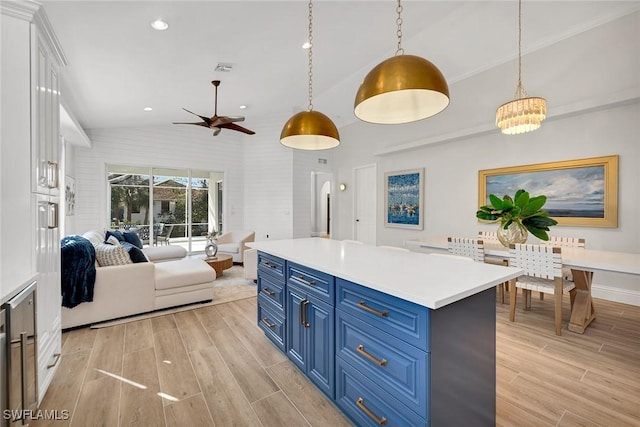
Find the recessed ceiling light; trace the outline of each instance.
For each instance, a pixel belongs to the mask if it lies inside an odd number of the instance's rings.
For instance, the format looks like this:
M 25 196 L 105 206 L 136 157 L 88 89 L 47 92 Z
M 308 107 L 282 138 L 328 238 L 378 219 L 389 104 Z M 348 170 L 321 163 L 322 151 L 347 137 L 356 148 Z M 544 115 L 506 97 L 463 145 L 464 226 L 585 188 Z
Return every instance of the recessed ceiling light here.
M 151 111 L 154 109 L 151 107 L 146 107 L 145 106 L 144 111 Z
M 302 46 L 303 49 L 307 49 L 311 48 L 312 44 L 308 41 L 306 41 Z
M 239 108 L 241 109 L 245 109 L 248 107 L 245 105 L 240 105 Z
M 165 30 L 168 28 L 168 23 L 162 20 L 159 19 L 152 22 L 151 23 L 152 28 L 153 28 L 160 31 Z

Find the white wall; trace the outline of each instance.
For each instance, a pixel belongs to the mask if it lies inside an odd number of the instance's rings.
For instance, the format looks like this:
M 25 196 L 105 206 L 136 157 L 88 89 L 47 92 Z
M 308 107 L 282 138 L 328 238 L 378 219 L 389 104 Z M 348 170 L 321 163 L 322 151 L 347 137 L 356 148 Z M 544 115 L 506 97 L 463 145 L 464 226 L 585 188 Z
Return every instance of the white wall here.
M 244 179 L 246 184 L 244 190 L 244 201 L 245 205 L 244 222 L 246 229 L 255 229 L 257 241 L 269 239 L 284 239 L 293 237 L 293 151 L 281 145 L 279 141 L 279 134 L 288 117 L 272 117 L 263 131 L 253 135 L 244 137 Z
M 91 228 L 107 226 L 109 222 L 106 185 L 106 164 L 182 168 L 225 172 L 224 204 L 225 218 L 225 228 L 229 230 L 242 228 L 244 216 L 244 195 L 243 154 L 242 141 L 234 133 L 224 132 L 215 137 L 202 128 L 168 125 L 161 127 L 106 129 L 91 129 L 86 131 L 93 144 L 92 148 L 76 147 L 75 152 L 76 190 L 76 204 L 75 233 L 81 233 Z

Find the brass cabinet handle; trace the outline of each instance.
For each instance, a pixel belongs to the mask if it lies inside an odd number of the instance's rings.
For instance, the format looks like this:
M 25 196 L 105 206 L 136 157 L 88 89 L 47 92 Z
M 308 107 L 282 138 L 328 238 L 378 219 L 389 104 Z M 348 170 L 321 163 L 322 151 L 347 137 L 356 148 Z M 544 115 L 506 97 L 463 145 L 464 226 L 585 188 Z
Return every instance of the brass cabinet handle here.
M 305 327 L 310 327 L 310 323 L 308 321 L 308 311 L 307 307 L 309 306 L 310 302 L 307 300 L 305 300 L 304 303 L 305 321 Z
M 267 317 L 263 317 L 262 320 L 263 323 L 267 326 L 272 329 L 276 327 L 276 324 L 269 322 L 268 318 Z
M 379 425 L 387 424 L 387 420 L 384 416 L 380 418 L 375 415 L 371 410 L 364 405 L 364 399 L 361 397 L 359 397 L 356 402 L 356 403 L 360 410 L 361 410 L 370 418 Z
M 271 269 L 275 269 L 276 267 L 275 265 L 270 263 L 267 261 L 263 261 L 262 264 L 267 267 Z
M 369 353 L 364 349 L 364 345 L 360 344 L 356 349 L 358 353 L 379 366 L 386 366 L 388 362 L 387 361 L 386 359 L 378 359 Z
M 47 369 L 53 368 L 53 367 L 57 365 L 58 361 L 60 360 L 61 354 L 62 353 L 56 353 L 52 356 L 54 356 L 53 363 L 47 365 Z
M 314 281 L 308 281 L 301 275 L 296 278 L 304 284 L 310 286 L 315 286 L 316 284 L 316 282 Z
M 365 301 L 360 301 L 358 304 L 360 308 L 361 308 L 373 314 L 377 315 L 381 317 L 388 317 L 388 313 L 389 314 L 387 310 L 381 311 L 376 310 L 366 305 Z
M 57 203 L 53 203 L 49 202 L 48 205 L 48 209 L 49 211 L 47 221 L 47 228 L 50 229 L 54 229 L 58 228 L 59 222 L 59 206 Z
M 271 291 L 269 288 L 265 287 L 263 287 L 262 292 L 270 296 L 274 296 L 275 294 L 275 292 Z
M 51 161 L 47 161 L 47 172 L 46 170 L 47 178 L 47 188 L 58 188 L 59 167 L 58 163 Z

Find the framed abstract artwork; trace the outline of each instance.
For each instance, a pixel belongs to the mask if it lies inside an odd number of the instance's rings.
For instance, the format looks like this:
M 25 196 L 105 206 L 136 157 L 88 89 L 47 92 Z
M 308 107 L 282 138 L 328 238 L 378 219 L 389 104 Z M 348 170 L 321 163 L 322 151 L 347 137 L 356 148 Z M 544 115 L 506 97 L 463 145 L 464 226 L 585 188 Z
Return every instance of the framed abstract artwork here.
M 512 195 L 521 188 L 529 192 L 531 196 L 544 195 L 548 197 L 543 209 L 558 221 L 558 225 L 600 227 L 617 227 L 618 219 L 618 155 L 518 166 L 479 171 L 478 188 L 478 206 L 487 205 L 489 194 L 494 194 L 501 198 L 506 194 Z
M 416 169 L 385 173 L 384 181 L 385 189 L 385 226 L 410 229 L 423 230 L 424 169 L 422 168 Z

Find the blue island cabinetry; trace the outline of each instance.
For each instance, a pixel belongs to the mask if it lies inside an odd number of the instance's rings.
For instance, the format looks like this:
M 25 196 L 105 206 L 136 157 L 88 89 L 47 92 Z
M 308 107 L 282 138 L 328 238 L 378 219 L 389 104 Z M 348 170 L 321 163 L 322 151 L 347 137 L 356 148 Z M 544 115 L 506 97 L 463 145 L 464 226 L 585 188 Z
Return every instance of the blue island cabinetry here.
M 357 425 L 420 426 L 471 425 L 477 426 L 495 425 L 495 287 L 490 288 L 434 310 L 421 305 L 259 250 L 258 255 L 258 323 L 270 340 L 288 355 L 289 359 Z

